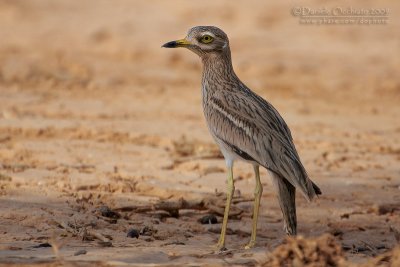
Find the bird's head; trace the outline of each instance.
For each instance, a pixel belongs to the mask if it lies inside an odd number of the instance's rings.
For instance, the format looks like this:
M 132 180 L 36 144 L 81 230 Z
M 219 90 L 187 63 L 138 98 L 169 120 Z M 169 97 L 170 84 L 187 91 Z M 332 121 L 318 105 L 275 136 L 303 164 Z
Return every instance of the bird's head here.
M 229 41 L 227 35 L 220 29 L 214 26 L 197 26 L 189 29 L 187 36 L 183 39 L 168 42 L 161 47 L 172 48 L 185 47 L 199 55 L 200 57 L 205 58 L 214 55 L 229 53 Z

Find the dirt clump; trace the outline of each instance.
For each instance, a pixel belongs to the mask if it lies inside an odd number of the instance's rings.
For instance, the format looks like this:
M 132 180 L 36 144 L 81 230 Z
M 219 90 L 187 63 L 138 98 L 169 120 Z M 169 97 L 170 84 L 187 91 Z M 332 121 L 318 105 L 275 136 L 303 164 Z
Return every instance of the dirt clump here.
M 308 266 L 312 267 L 323 266 L 348 266 L 342 249 L 333 236 L 328 234 L 312 239 L 307 239 L 301 236 L 296 237 L 294 238 L 290 237 L 286 239 L 285 243 L 275 249 L 271 254 L 269 258 L 262 266 Z

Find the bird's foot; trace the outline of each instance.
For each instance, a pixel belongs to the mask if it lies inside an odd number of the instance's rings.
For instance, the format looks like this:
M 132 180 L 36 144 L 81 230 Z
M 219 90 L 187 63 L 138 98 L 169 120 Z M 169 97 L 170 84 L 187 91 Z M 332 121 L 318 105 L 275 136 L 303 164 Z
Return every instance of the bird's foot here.
M 247 250 L 248 249 L 250 249 L 254 247 L 256 243 L 255 241 L 251 241 L 243 248 Z
M 217 244 L 213 246 L 214 250 L 219 253 L 220 252 L 228 251 L 227 250 L 227 249 L 223 243 L 222 242 L 218 242 Z

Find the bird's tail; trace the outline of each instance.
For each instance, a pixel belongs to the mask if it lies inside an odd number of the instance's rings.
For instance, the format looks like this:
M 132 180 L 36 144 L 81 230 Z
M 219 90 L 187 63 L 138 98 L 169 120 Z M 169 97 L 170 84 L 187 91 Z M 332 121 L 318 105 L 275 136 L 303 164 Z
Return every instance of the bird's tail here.
M 316 195 L 321 195 L 322 193 L 321 189 L 313 182 L 311 180 L 312 186 Z
M 272 179 L 277 191 L 278 200 L 283 215 L 284 225 L 284 229 L 287 235 L 297 235 L 297 226 L 296 209 L 295 198 L 296 188 L 288 181 L 284 178 L 276 174 L 271 172 Z
M 307 172 L 299 159 L 297 158 L 295 166 L 298 168 L 294 168 L 296 175 L 297 173 L 296 178 L 291 177 L 295 182 L 294 186 L 299 187 L 300 191 L 308 201 L 311 201 L 315 196 L 323 194 L 320 188 L 310 179 Z
M 299 187 L 300 191 L 307 200 L 310 201 L 316 196 L 322 194 L 321 189 L 313 182 L 306 176 L 305 179 L 305 184 L 302 184 L 305 186 L 301 186 Z
M 278 197 L 279 204 L 283 215 L 284 225 L 284 229 L 287 235 L 296 235 L 297 231 L 296 205 L 295 200 L 296 190 L 296 186 L 289 181 L 283 177 L 274 172 L 270 172 L 274 186 L 275 185 Z M 322 193 L 320 188 L 305 175 L 305 179 L 307 186 L 305 191 L 302 187 L 299 188 L 301 193 L 309 200 L 310 200 L 317 195 L 321 195 Z

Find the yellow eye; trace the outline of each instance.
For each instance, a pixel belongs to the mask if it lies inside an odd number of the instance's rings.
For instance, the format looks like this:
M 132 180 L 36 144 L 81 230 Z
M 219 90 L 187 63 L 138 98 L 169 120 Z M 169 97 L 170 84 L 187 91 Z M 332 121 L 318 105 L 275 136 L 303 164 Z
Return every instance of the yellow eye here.
M 207 44 L 207 43 L 211 43 L 213 41 L 213 37 L 209 35 L 205 35 L 201 38 L 201 42 Z

